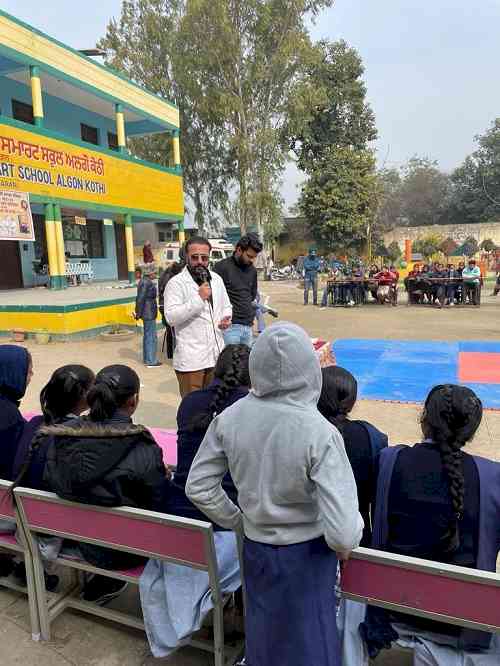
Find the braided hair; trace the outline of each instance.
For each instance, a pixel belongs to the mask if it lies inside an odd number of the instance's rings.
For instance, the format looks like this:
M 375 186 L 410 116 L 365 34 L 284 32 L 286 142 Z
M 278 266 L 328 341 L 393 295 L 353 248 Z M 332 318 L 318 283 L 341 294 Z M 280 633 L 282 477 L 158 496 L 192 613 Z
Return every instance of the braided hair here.
M 194 415 L 189 425 L 189 431 L 206 430 L 215 416 L 224 410 L 230 395 L 238 387 L 250 387 L 249 364 L 249 358 L 250 350 L 247 345 L 237 344 L 233 344 L 225 347 L 219 357 L 215 368 L 214 375 L 216 379 L 220 380 L 216 387 L 215 395 L 206 412 L 199 413 Z
M 63 418 L 68 414 L 74 412 L 79 404 L 84 400 L 95 379 L 94 374 L 89 368 L 81 365 L 66 365 L 56 370 L 52 375 L 49 381 L 42 389 L 40 395 L 40 402 L 45 424 L 51 424 Z
M 354 376 L 350 372 L 339 366 L 329 366 L 322 369 L 322 389 L 318 404 L 318 409 L 323 416 L 337 427 L 341 434 L 348 415 L 354 406 L 357 398 L 357 382 Z
M 422 418 L 422 430 L 425 436 L 431 439 L 440 452 L 443 469 L 448 481 L 454 515 L 446 541 L 445 550 L 452 553 L 458 548 L 460 541 L 459 523 L 463 516 L 465 488 L 463 466 L 463 454 L 462 449 L 466 442 L 472 439 L 481 422 L 482 416 L 482 403 L 473 391 L 467 387 L 449 384 L 435 386 L 430 392 L 425 402 Z

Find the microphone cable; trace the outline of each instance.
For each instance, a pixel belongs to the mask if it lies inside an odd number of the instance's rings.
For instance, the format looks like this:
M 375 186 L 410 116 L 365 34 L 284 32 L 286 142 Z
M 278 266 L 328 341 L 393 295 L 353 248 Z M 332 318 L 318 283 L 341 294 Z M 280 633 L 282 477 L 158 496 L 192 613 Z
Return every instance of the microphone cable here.
M 210 302 L 208 302 L 210 315 L 214 334 L 214 337 L 218 351 L 218 352 L 220 356 L 221 351 L 220 346 L 218 342 L 213 313 L 213 307 Z

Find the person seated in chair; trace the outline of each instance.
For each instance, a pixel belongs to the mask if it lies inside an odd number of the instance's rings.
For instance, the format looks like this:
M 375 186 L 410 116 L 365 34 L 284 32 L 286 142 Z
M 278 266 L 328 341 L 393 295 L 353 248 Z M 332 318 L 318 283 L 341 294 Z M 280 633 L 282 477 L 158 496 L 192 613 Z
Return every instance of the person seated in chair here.
M 391 287 L 394 282 L 394 276 L 389 269 L 388 265 L 383 265 L 382 269 L 373 278 L 378 281 L 377 295 L 377 299 L 380 305 L 382 305 L 390 301 L 390 295 Z
M 65 500 L 109 507 L 127 506 L 161 511 L 165 505 L 167 489 L 167 472 L 164 465 L 162 451 L 146 428 L 131 421 L 139 402 L 140 379 L 134 370 L 124 365 L 112 365 L 104 368 L 96 375 L 95 382 L 87 395 L 87 402 L 90 408 L 89 416 L 83 416 L 67 423 L 40 427 L 39 434 L 54 439 L 48 449 L 44 479 L 50 489 Z M 82 542 L 77 545 L 81 555 L 91 565 L 105 569 L 127 569 L 144 563 L 143 557 Z M 123 581 L 96 575 L 87 584 L 83 593 L 84 600 L 105 603 L 119 594 L 126 586 Z
M 478 306 L 480 305 L 480 297 L 481 281 L 482 277 L 480 268 L 476 264 L 475 259 L 470 259 L 468 263 L 468 267 L 464 268 L 462 272 L 463 284 L 464 284 L 465 294 L 464 303 L 467 299 L 471 305 Z
M 16 345 L 0 345 L 0 479 L 9 481 L 13 479 L 14 461 L 27 424 L 19 409 L 21 400 L 25 393 L 33 374 L 31 354 L 24 348 Z M 0 553 L 0 576 L 8 576 L 14 569 L 15 563 L 14 558 L 10 555 Z M 15 531 L 15 524 L 10 521 L 0 521 L 0 533 L 11 533 Z

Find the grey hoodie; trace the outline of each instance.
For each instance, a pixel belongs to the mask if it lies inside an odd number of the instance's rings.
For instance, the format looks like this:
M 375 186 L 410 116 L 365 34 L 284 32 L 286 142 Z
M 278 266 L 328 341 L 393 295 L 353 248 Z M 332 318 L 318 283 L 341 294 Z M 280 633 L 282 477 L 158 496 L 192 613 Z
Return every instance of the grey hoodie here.
M 195 458 L 187 480 L 186 493 L 190 500 L 213 521 L 228 529 L 244 529 L 245 536 L 254 541 L 278 545 L 287 545 L 307 541 L 323 535 L 331 548 L 340 552 L 349 551 L 358 546 L 362 535 L 363 521 L 359 513 L 356 486 L 340 432 L 316 410 L 322 384 L 320 366 L 309 338 L 301 328 L 291 323 L 282 322 L 272 326 L 258 337 L 250 356 L 251 393 L 228 408 L 212 422 Z M 241 512 L 222 490 L 221 481 L 229 468 L 237 490 Z

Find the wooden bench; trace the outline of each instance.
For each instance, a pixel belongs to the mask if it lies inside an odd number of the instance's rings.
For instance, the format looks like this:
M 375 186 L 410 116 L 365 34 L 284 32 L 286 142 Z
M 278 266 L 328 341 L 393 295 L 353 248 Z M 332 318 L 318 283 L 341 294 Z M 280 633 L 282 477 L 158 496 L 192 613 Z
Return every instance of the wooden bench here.
M 212 524 L 129 507 L 107 508 L 68 502 L 51 493 L 16 487 L 15 498 L 33 559 L 33 567 L 41 636 L 43 640 L 49 640 L 51 623 L 65 608 L 72 608 L 143 630 L 143 620 L 127 613 L 103 607 L 80 599 L 81 585 L 79 572 L 88 572 L 103 575 L 138 585 L 143 566 L 132 570 L 111 571 L 95 567 L 82 560 L 60 556 L 55 563 L 69 568 L 73 574 L 72 584 L 62 592 L 48 596 L 45 590 L 43 566 L 37 543 L 37 534 L 49 535 L 97 545 L 162 561 L 175 563 L 207 572 L 213 600 L 214 642 L 194 638 L 188 643 L 194 647 L 213 652 L 216 666 L 231 664 L 243 653 L 243 645 L 226 646 L 224 642 L 223 613 L 223 599 L 220 588 Z
M 0 577 L 0 586 L 28 595 L 31 629 L 33 640 L 40 640 L 40 629 L 35 587 L 34 574 L 31 555 L 19 515 L 14 505 L 12 493 L 10 491 L 12 483 L 4 480 L 0 480 L 0 520 L 12 522 L 14 526 L 12 533 L 0 533 L 0 548 L 10 553 L 20 556 L 24 559 L 26 571 L 27 586 L 18 585 L 8 577 Z
M 500 633 L 500 574 L 451 565 L 364 548 L 357 548 L 342 571 L 342 594 L 345 598 L 421 617 L 493 633 Z

